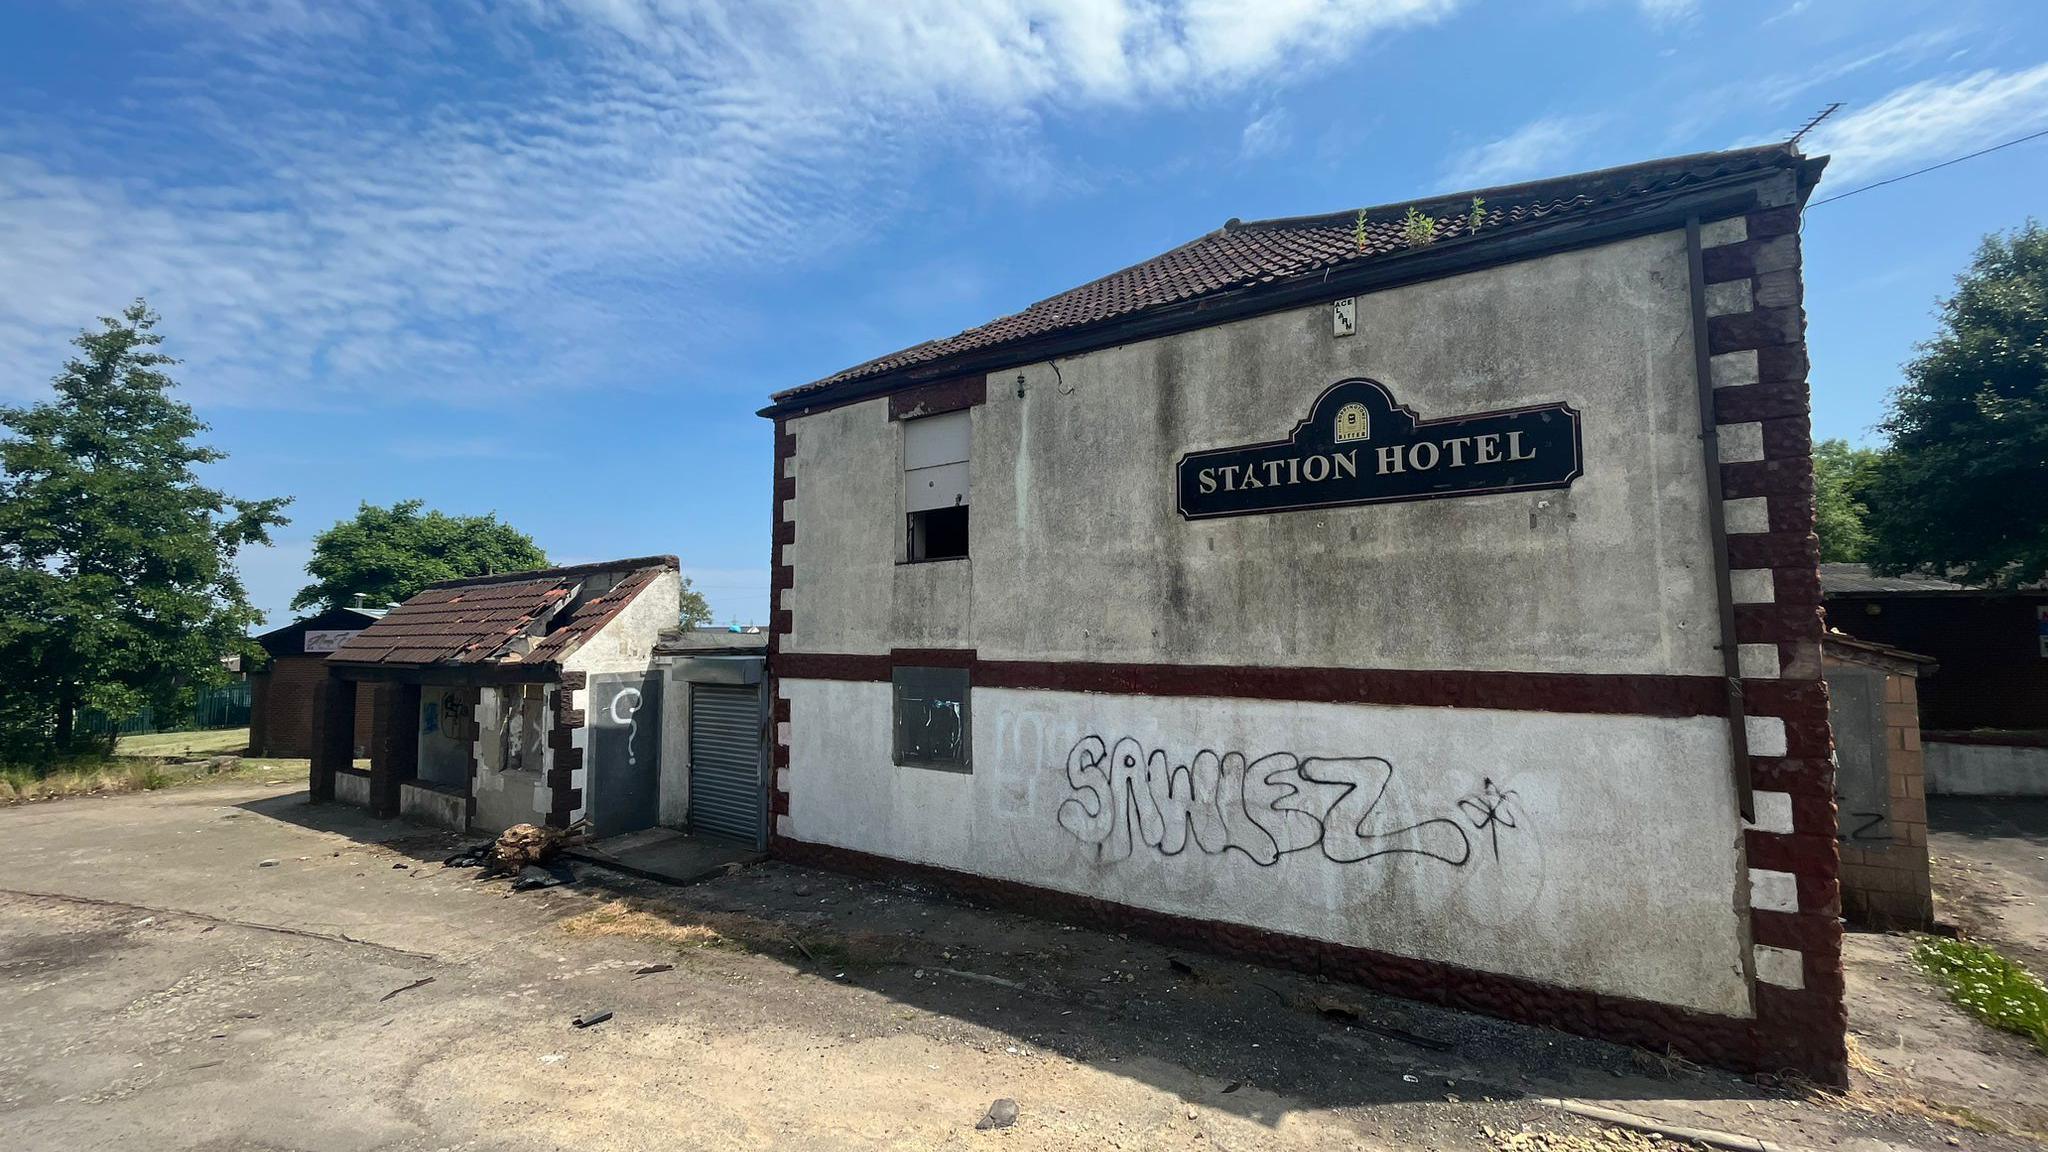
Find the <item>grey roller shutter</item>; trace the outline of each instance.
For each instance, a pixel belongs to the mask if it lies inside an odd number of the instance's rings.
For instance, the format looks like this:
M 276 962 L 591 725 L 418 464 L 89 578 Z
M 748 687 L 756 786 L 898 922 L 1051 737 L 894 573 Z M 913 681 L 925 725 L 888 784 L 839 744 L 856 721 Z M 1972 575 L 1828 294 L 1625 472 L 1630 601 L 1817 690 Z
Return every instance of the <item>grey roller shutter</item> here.
M 689 820 L 692 830 L 737 838 L 758 845 L 764 842 L 765 790 L 762 771 L 761 700 L 758 686 L 690 685 L 690 756 Z

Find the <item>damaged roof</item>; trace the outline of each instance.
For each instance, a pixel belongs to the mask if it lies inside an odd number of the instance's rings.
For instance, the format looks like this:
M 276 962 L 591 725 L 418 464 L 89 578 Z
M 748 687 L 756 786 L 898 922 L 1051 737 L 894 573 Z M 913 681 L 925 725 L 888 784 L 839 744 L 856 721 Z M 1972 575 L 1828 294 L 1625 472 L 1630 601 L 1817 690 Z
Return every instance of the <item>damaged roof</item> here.
M 1939 593 L 1972 591 L 1963 585 L 1929 574 L 1909 572 L 1890 576 L 1875 575 L 1867 564 L 1830 562 L 1819 565 L 1820 581 L 1824 594 Z
M 397 666 L 558 663 L 611 620 L 662 572 L 680 568 L 675 556 L 659 556 L 443 582 L 431 585 L 349 639 L 328 660 L 339 663 Z M 605 586 L 589 596 L 582 593 L 594 581 Z
M 1349 273 L 1462 248 L 1490 247 L 1504 260 L 1530 254 L 1505 252 L 1509 239 L 1656 209 L 1685 194 L 1747 184 L 1781 169 L 1797 172 L 1801 196 L 1816 182 L 1825 158 L 1809 160 L 1788 143 L 1700 154 L 1326 215 L 1227 223 L 1221 228 L 1172 250 L 950 337 L 925 342 L 860 364 L 806 385 L 775 394 L 767 415 L 848 393 L 877 393 L 961 372 L 993 370 L 990 357 L 1015 348 L 1010 364 L 1027 363 L 1053 355 L 1047 338 L 1121 327 L 1152 313 L 1198 311 L 1227 297 L 1268 295 L 1304 280 L 1331 282 Z M 1406 220 L 1410 209 L 1434 221 L 1433 239 L 1421 246 L 1408 241 Z M 1221 315 L 1204 318 L 1200 323 L 1221 323 Z M 1484 201 L 1475 216 L 1473 200 Z

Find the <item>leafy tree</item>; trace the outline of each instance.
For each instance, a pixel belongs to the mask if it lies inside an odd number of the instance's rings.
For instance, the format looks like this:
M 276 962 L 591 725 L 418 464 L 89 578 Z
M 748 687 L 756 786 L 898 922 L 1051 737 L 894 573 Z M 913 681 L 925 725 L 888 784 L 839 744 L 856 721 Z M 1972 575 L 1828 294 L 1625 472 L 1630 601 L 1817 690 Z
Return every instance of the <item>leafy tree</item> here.
M 294 610 L 350 605 L 356 593 L 364 594 L 372 605 L 406 600 L 426 586 L 439 581 L 546 568 L 548 558 L 529 536 L 498 520 L 495 515 L 451 517 L 435 510 L 422 513 L 423 500 L 406 500 L 385 508 L 362 502 L 354 519 L 339 522 L 316 537 L 307 572 L 316 581 L 300 590 L 291 602 Z
M 2048 231 L 2032 220 L 2013 234 L 1988 236 L 1941 311 L 1942 330 L 1906 368 L 1906 379 L 1893 395 L 1884 430 L 1892 441 L 1874 492 L 1870 560 L 1879 571 L 1927 570 L 1952 573 L 1965 583 L 2013 586 L 2048 578 L 2048 517 L 2039 496 L 2048 490 Z
M 1871 539 L 1865 524 L 1869 514 L 1868 501 L 1883 454 L 1872 448 L 1852 448 L 1844 439 L 1832 439 L 1819 442 L 1813 448 L 1817 528 L 1823 562 L 1857 562 L 1863 560 Z
M 72 341 L 79 351 L 53 380 L 56 398 L 27 407 L 0 407 L 0 530 L 0 756 L 38 762 L 78 747 L 76 716 L 86 706 L 124 717 L 148 704 L 170 714 L 190 707 L 199 687 L 225 682 L 222 655 L 253 651 L 245 634 L 261 617 L 248 602 L 232 561 L 244 546 L 269 543 L 268 528 L 284 524 L 285 499 L 239 500 L 200 483 L 194 467 L 220 460 L 224 454 L 194 441 L 206 429 L 188 405 L 172 398 L 171 358 L 159 351 L 158 316 L 139 299 L 118 317 L 102 317 L 99 331 L 86 330 Z
M 680 626 L 685 629 L 701 627 L 711 623 L 713 616 L 706 598 L 699 592 L 693 589 L 691 581 L 687 576 L 681 579 L 680 608 Z

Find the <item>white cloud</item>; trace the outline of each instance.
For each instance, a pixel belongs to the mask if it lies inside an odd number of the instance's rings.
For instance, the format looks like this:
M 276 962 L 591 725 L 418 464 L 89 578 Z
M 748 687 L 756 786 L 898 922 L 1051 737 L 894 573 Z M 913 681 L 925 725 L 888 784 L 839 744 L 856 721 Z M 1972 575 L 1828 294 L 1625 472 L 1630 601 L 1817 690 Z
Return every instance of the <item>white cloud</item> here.
M 1829 120 L 1804 142 L 1806 152 L 1833 156 L 1827 174 L 1832 183 L 1890 173 L 1917 163 L 1941 160 L 2048 126 L 2048 63 L 2024 70 L 2007 72 L 1984 70 L 1962 77 L 1922 81 L 1897 89 L 1875 103 Z
M 1276 107 L 1262 113 L 1247 123 L 1241 133 L 1239 154 L 1242 159 L 1255 159 L 1271 155 L 1284 149 L 1291 140 L 1291 128 L 1286 110 Z
M 37 287 L 0 296 L 0 363 L 37 367 L 0 376 L 0 396 L 41 386 L 74 330 L 140 293 L 160 307 L 198 399 L 245 404 L 338 404 L 403 385 L 455 403 L 501 403 L 566 383 L 672 373 L 692 333 L 731 326 L 721 285 L 731 272 L 815 260 L 861 238 L 915 196 L 917 171 L 976 141 L 999 140 L 1009 152 L 1000 183 L 1020 197 L 1086 182 L 1035 150 L 1036 116 L 1201 99 L 1340 59 L 1373 35 L 1442 18 L 1455 0 L 1273 0 L 914 0 L 852 5 L 833 0 L 539 0 L 430 18 L 363 0 L 190 0 L 154 31 L 179 72 L 145 78 L 156 99 L 86 112 L 60 107 L 0 112 L 0 283 Z
M 1675 23 L 1687 20 L 1697 13 L 1698 0 L 1636 0 L 1636 5 L 1640 11 L 1654 22 L 1661 23 Z
M 1578 156 L 1587 137 L 1599 126 L 1598 118 L 1582 116 L 1551 116 L 1532 121 L 1503 137 L 1466 149 L 1452 158 L 1442 175 L 1446 189 L 1475 188 L 1564 173 L 1573 166 L 1573 159 Z

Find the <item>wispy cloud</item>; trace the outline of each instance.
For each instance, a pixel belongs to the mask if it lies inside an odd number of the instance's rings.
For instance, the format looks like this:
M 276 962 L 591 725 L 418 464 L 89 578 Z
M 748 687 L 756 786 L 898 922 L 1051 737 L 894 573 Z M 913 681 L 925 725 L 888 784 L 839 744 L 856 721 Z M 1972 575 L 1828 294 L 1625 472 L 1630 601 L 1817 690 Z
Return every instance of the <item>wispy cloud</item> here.
M 1503 137 L 1466 149 L 1452 157 L 1443 173 L 1445 189 L 1480 187 L 1558 173 L 1570 167 L 1581 151 L 1586 139 L 1600 123 L 1594 116 L 1550 116 L 1532 121 Z
M 1698 0 L 1636 0 L 1636 7 L 1654 22 L 1663 23 L 1675 23 L 1688 20 L 1696 14 L 1698 7 Z
M 49 367 L 0 375 L 0 396 L 41 384 L 71 330 L 141 293 L 160 306 L 207 400 L 252 404 L 336 404 L 401 383 L 431 383 L 446 402 L 485 403 L 567 383 L 659 372 L 697 332 L 731 324 L 711 277 L 729 267 L 771 268 L 830 257 L 907 203 L 919 172 L 995 132 L 1014 156 L 1000 183 L 1020 195 L 1045 194 L 1068 177 L 1034 148 L 1034 116 L 1182 101 L 1274 82 L 1340 59 L 1375 35 L 1442 18 L 1455 0 L 1239 5 L 1193 0 L 916 0 L 880 6 L 821 0 L 537 0 L 493 10 L 464 5 L 434 17 L 365 0 L 190 0 L 159 19 L 167 72 L 142 79 L 151 97 L 84 111 L 63 103 L 0 112 L 0 283 L 37 288 L 0 295 L 0 363 Z
M 1239 154 L 1241 159 L 1256 159 L 1271 155 L 1285 148 L 1291 140 L 1291 127 L 1285 109 L 1276 107 L 1264 111 L 1246 124 L 1241 133 Z
M 1832 155 L 1828 175 L 1832 183 L 1887 174 L 1917 163 L 1943 159 L 2048 126 L 2048 63 L 2019 71 L 1984 70 L 1966 76 L 1923 81 L 1897 89 L 1875 103 L 1829 120 L 1807 140 L 1807 151 Z

